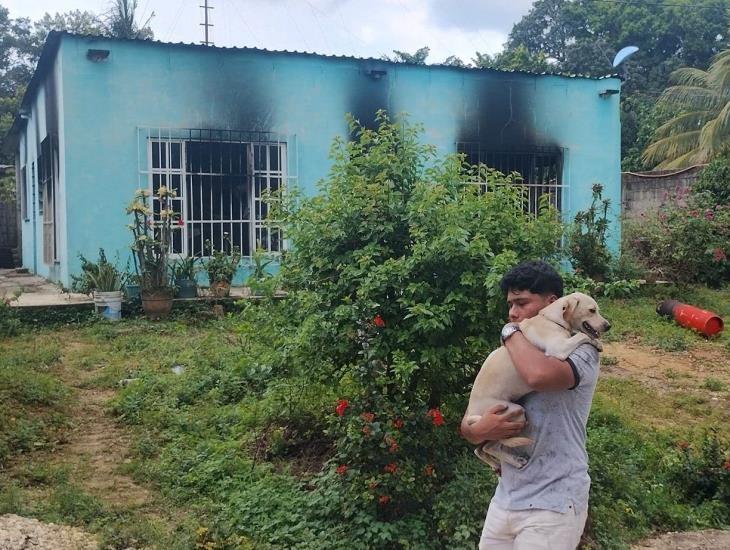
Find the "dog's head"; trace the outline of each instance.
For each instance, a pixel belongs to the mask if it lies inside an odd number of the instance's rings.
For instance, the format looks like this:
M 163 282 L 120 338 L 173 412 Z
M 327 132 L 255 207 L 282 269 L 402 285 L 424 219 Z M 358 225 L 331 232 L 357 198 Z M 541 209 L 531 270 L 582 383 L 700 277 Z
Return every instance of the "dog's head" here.
M 560 298 L 539 312 L 552 321 L 567 327 L 573 332 L 582 332 L 595 339 L 600 338 L 601 334 L 609 330 L 611 326 L 609 322 L 600 315 L 598 306 L 595 300 L 586 294 L 576 292 Z

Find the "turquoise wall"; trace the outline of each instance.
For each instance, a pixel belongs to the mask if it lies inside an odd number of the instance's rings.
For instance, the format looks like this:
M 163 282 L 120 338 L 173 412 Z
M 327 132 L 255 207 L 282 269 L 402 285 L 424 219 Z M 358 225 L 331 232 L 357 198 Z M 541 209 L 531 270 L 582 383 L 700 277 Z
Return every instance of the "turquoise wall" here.
M 94 258 L 100 246 L 126 260 L 130 241 L 124 209 L 139 181 L 137 127 L 236 129 L 269 131 L 283 136 L 289 141 L 289 173 L 307 193 L 316 193 L 316 182 L 328 173 L 328 150 L 335 135 L 347 135 L 344 113 L 351 112 L 362 121 L 371 121 L 375 110 L 382 107 L 393 113 L 409 112 L 412 121 L 425 125 L 424 140 L 437 146 L 440 153 L 454 153 L 456 141 L 478 141 L 496 146 L 552 146 L 564 149 L 563 179 L 568 188 L 563 202 L 566 219 L 590 204 L 592 182 L 603 182 L 614 207 L 620 208 L 620 150 L 619 95 L 599 97 L 600 91 L 621 86 L 617 79 L 599 80 L 394 64 L 380 61 L 310 55 L 170 45 L 138 41 L 99 40 L 63 35 L 60 50 L 63 61 L 62 100 L 64 175 L 67 214 L 64 283 L 68 284 L 68 272 L 78 272 L 78 252 Z M 108 60 L 92 63 L 85 57 L 89 48 L 111 50 Z M 618 224 L 614 224 L 613 239 L 618 240 Z M 375 79 L 372 70 L 386 71 Z

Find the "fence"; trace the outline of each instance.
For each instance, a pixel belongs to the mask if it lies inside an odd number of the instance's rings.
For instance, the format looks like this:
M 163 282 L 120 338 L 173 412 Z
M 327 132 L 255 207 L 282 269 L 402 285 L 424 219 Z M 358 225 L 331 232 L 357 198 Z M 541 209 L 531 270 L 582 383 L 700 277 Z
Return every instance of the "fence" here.
M 679 188 L 691 188 L 706 164 L 702 164 L 679 170 L 660 170 L 641 172 L 622 172 L 622 215 L 627 218 L 639 217 L 642 212 L 655 210 L 663 204 L 668 195 L 674 192 Z

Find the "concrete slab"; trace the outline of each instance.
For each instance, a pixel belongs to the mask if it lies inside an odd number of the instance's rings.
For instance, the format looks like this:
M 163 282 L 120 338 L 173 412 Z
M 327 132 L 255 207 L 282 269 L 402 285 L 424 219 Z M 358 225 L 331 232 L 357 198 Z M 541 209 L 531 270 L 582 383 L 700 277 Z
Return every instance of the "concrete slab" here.
M 10 305 L 15 307 L 65 305 L 72 304 L 93 303 L 92 297 L 82 294 L 62 292 L 58 286 L 38 276 L 13 269 L 0 269 L 0 298 L 11 299 L 18 294 L 18 298 L 11 301 Z

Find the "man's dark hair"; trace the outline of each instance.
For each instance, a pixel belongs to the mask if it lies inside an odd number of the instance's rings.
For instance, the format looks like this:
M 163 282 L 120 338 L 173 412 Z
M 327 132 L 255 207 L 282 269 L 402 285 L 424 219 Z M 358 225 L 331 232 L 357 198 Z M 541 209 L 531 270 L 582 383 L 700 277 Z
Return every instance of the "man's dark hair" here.
M 563 294 L 563 282 L 561 277 L 553 267 L 543 261 L 538 260 L 536 261 L 527 261 L 517 265 L 505 274 L 500 283 L 500 288 L 506 293 L 510 290 L 526 290 L 535 294 L 548 295 L 553 294 L 561 298 Z

